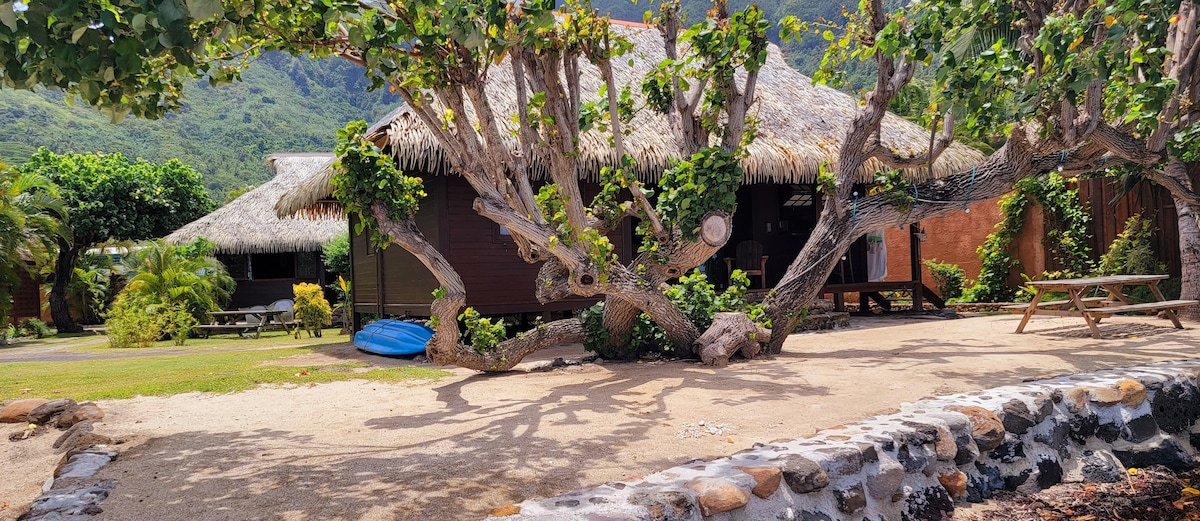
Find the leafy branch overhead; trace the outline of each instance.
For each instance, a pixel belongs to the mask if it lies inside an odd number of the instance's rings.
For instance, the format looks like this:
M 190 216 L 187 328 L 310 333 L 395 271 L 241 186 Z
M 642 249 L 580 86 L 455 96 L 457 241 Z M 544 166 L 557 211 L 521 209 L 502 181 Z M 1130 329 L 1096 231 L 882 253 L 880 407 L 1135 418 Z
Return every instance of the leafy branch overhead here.
M 388 217 L 397 221 L 404 221 L 412 218 L 418 210 L 420 200 L 426 196 L 421 178 L 406 175 L 396 167 L 392 158 L 362 136 L 367 124 L 363 121 L 355 121 L 338 131 L 338 143 L 335 149 L 337 159 L 333 167 L 337 172 L 334 178 L 334 196 L 342 202 L 346 211 L 358 217 L 355 233 L 359 234 L 368 233 L 371 241 L 379 248 L 385 248 L 390 241 L 386 235 L 381 233 L 375 217 L 371 214 L 370 207 L 375 201 L 382 201 L 388 209 Z

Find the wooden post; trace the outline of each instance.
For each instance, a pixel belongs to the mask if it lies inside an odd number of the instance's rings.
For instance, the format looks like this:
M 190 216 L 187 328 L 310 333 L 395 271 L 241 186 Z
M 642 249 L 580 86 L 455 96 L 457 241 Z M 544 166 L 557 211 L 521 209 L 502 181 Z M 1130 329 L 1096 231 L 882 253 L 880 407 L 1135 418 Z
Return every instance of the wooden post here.
M 385 318 L 384 311 L 385 307 L 386 295 L 384 276 L 385 267 L 383 258 L 385 249 L 376 249 L 375 255 L 376 259 L 376 267 L 377 297 L 377 314 L 380 319 Z M 371 248 L 369 242 L 367 248 Z M 369 236 L 366 240 L 370 241 Z
M 910 236 L 910 254 L 911 272 L 913 284 L 912 296 L 913 310 L 919 312 L 923 312 L 923 274 L 921 258 L 921 242 L 919 234 L 922 232 L 919 221 L 909 224 Z
M 356 308 L 357 293 L 353 288 L 355 278 L 354 276 L 355 256 L 354 249 L 354 217 L 347 219 L 348 223 L 348 235 L 350 244 L 349 251 L 349 259 L 350 271 L 349 276 L 352 287 L 351 294 L 345 304 L 349 309 L 344 315 L 350 319 L 350 333 L 352 337 L 357 332 L 361 330 L 361 321 Z

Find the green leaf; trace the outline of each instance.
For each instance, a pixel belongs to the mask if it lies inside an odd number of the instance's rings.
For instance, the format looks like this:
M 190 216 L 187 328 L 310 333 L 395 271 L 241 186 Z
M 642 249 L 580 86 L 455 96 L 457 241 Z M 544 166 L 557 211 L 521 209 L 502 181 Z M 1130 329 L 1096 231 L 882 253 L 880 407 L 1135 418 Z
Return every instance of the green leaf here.
M 178 21 L 186 19 L 187 15 L 186 7 L 180 4 L 178 0 L 165 0 L 159 5 L 160 23 L 163 25 L 168 25 L 172 22 Z
M 72 43 L 76 43 L 86 32 L 88 30 L 88 26 L 84 25 L 76 28 L 72 33 L 71 40 Z
M 14 2 L 11 1 L 0 4 L 0 21 L 11 30 L 16 31 L 17 29 L 17 19 L 13 7 Z
M 189 13 L 193 19 L 200 21 L 206 21 L 212 18 L 224 15 L 224 9 L 221 0 L 186 0 L 186 5 Z

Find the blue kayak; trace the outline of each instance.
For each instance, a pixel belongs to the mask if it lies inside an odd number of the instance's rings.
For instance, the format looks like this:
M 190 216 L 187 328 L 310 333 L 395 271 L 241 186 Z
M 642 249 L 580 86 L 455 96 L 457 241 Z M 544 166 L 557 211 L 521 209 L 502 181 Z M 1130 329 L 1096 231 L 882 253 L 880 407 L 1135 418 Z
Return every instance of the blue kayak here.
M 353 343 L 360 350 L 371 353 L 388 356 L 411 355 L 425 352 L 427 343 L 433 335 L 433 330 L 420 323 L 407 321 L 388 319 L 382 319 L 368 325 L 355 334 Z

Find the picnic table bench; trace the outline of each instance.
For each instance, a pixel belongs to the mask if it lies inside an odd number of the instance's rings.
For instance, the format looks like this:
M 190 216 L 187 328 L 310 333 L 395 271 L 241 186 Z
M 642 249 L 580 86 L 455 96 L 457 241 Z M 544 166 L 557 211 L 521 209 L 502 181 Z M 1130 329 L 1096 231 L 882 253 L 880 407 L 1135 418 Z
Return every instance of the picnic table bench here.
M 254 338 L 260 338 L 261 332 L 277 323 L 286 331 L 290 333 L 294 324 L 284 321 L 281 317 L 287 310 L 267 309 L 249 309 L 251 310 L 217 311 L 208 312 L 210 323 L 196 326 L 200 335 L 207 339 L 213 331 L 238 331 L 239 335 L 245 334 L 254 331 Z
M 1004 306 L 1005 310 L 1024 315 L 1015 332 L 1022 333 L 1032 315 L 1073 316 L 1082 317 L 1089 327 L 1093 338 L 1102 338 L 1097 325 L 1101 319 L 1120 313 L 1149 312 L 1163 312 L 1172 322 L 1175 328 L 1184 329 L 1174 311 L 1200 304 L 1197 300 L 1166 300 L 1157 284 L 1168 277 L 1167 275 L 1118 275 L 1099 277 L 1038 281 L 1028 282 L 1035 290 L 1035 295 L 1030 303 Z M 1126 286 L 1147 286 L 1157 300 L 1152 302 L 1134 303 L 1123 293 Z M 1043 302 L 1042 298 L 1047 291 L 1067 292 L 1069 299 Z M 1081 295 L 1094 288 L 1106 290 L 1107 296 L 1085 297 Z

